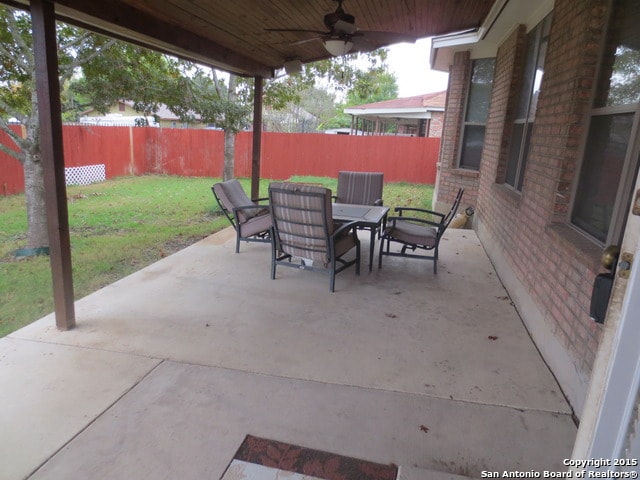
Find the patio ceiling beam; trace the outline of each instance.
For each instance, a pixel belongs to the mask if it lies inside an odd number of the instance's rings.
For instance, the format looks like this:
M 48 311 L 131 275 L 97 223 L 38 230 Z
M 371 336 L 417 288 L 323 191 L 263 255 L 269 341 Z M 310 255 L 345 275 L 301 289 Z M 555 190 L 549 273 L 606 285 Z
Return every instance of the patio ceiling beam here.
M 75 314 L 69 227 L 64 165 L 62 126 L 55 17 L 53 4 L 44 0 L 30 0 L 33 34 L 33 45 L 36 68 L 35 72 L 39 122 L 41 159 L 44 175 L 45 200 L 47 211 L 50 257 L 53 285 L 56 325 L 61 330 L 67 330 L 75 327 Z

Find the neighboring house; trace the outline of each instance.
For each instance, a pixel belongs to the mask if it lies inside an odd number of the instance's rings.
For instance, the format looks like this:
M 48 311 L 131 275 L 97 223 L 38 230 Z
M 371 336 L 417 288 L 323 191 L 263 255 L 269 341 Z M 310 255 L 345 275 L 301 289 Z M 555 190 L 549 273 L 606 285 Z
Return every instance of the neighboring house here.
M 406 135 L 424 137 L 440 137 L 442 133 L 446 96 L 447 91 L 439 92 L 378 102 L 345 108 L 343 112 L 352 116 L 351 134 L 378 135 L 389 134 Z
M 289 133 L 317 133 L 317 128 L 320 122 L 317 117 L 298 105 L 291 104 L 285 110 L 277 110 L 267 107 L 264 108 L 263 117 L 263 131 Z
M 160 127 L 153 116 L 131 115 L 123 115 L 119 113 L 110 113 L 102 116 L 84 116 L 80 117 L 79 123 L 83 125 L 110 126 L 143 126 Z
M 144 117 L 134 109 L 134 103 L 130 101 L 119 101 L 118 103 L 111 106 L 107 114 L 103 115 L 99 113 L 93 108 L 87 110 L 81 113 L 80 122 L 85 123 L 109 125 L 113 125 L 115 116 L 128 117 Z M 209 128 L 207 124 L 202 123 L 197 120 L 189 123 L 183 122 L 165 105 L 160 105 L 158 111 L 154 116 L 156 125 L 152 126 L 159 126 L 163 128 Z M 122 120 L 121 125 L 128 125 L 127 120 Z M 83 122 L 82 118 L 89 118 L 92 120 Z
M 640 282 L 632 270 L 640 268 L 640 259 L 632 260 L 640 251 L 640 184 L 638 177 L 640 142 L 640 3 L 636 0 L 549 0 L 533 1 L 497 1 L 480 30 L 433 38 L 431 62 L 434 69 L 450 72 L 436 196 L 438 206 L 450 205 L 459 186 L 465 188 L 464 203 L 475 206 L 474 227 L 533 338 L 582 422 L 574 453 L 576 458 L 629 456 L 638 459 L 640 422 L 637 393 L 640 379 L 640 328 L 639 315 Z M 600 260 L 606 245 L 619 245 L 622 251 L 604 326 L 592 320 L 592 287 L 597 274 L 605 271 Z

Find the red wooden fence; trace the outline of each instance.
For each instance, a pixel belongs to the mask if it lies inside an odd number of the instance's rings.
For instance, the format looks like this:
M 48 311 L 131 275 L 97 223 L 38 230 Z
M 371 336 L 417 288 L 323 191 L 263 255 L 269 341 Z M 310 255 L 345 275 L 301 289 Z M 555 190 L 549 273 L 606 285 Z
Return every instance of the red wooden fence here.
M 12 157 L 0 150 L 0 195 L 10 195 L 24 191 L 24 177 L 22 165 Z M 13 150 L 20 150 L 5 132 L 0 131 L 0 142 Z M 12 126 L 13 132 L 21 132 L 21 126 Z
M 440 144 L 440 138 L 329 135 L 323 134 L 292 134 L 265 132 L 262 139 L 261 178 L 286 179 L 293 175 L 307 175 L 337 177 L 338 170 L 383 171 L 387 182 L 403 181 L 430 184 L 435 183 L 436 167 Z M 221 177 L 223 168 L 224 140 L 222 131 L 195 129 L 171 129 L 64 125 L 63 130 L 65 165 L 71 167 L 105 163 L 107 178 L 124 175 L 138 175 L 149 173 L 206 177 Z M 0 195 L 10 195 L 24 190 L 24 179 L 20 162 L 0 151 Z M 235 175 L 239 177 L 251 177 L 252 133 L 242 132 L 236 136 L 235 161 Z M 0 143 L 12 144 L 6 135 L 0 135 Z

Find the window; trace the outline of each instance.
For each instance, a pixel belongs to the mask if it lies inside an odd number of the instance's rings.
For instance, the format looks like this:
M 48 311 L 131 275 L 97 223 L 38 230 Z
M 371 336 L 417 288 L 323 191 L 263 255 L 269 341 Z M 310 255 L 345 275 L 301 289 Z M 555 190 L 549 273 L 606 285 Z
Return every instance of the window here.
M 573 224 L 604 244 L 609 243 L 620 243 L 627 212 L 630 204 L 632 184 L 638 172 L 638 150 L 634 146 L 638 128 L 640 93 L 640 35 L 637 25 L 640 20 L 640 5 L 635 0 L 621 0 L 615 2 L 600 68 L 600 75 L 591 112 L 581 168 L 574 198 L 571 220 Z
M 459 162 L 459 168 L 478 170 L 480 162 L 484 140 L 486 123 L 491 96 L 495 58 L 473 60 L 472 69 L 463 128 Z
M 524 176 L 530 141 L 544 69 L 544 65 L 551 23 L 551 13 L 527 35 L 527 48 L 523 76 L 516 113 L 516 118 L 514 122 L 506 168 L 505 183 L 518 191 L 522 190 Z

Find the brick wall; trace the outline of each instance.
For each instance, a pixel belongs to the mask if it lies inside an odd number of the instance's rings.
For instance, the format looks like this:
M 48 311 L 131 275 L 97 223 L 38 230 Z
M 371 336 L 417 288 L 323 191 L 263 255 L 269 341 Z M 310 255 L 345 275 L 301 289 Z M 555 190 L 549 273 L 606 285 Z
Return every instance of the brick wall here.
M 589 107 L 598 54 L 604 31 L 606 4 L 604 0 L 556 0 L 545 67 L 522 193 L 517 193 L 503 185 L 506 161 L 526 46 L 526 33 L 523 26 L 517 27 L 499 47 L 496 59 L 494 83 L 479 177 L 470 181 L 455 170 L 464 103 L 463 99 L 471 63 L 467 52 L 457 54 L 450 72 L 449 92 L 441 150 L 439 200 L 451 197 L 453 191 L 463 185 L 470 190 L 477 188 L 477 221 L 481 223 L 481 241 L 499 255 L 499 261 L 507 266 L 543 318 L 546 328 L 565 349 L 579 377 L 588 378 L 593 364 L 601 331 L 588 315 L 593 278 L 599 271 L 600 247 L 568 226 L 568 211 L 571 189 L 577 179 L 580 143 L 585 131 L 585 116 Z
M 428 127 L 427 137 L 441 137 L 442 135 L 444 119 L 444 112 L 432 112 Z

